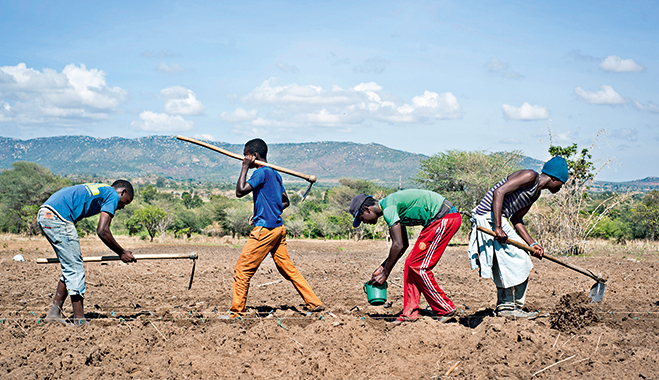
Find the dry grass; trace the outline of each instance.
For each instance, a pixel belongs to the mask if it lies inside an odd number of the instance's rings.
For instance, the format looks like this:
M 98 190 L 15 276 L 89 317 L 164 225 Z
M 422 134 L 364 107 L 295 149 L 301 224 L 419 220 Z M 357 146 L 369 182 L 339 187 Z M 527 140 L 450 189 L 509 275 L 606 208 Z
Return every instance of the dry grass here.
M 583 256 L 596 256 L 604 254 L 623 257 L 632 260 L 642 261 L 647 260 L 656 260 L 659 256 L 659 241 L 639 240 L 628 241 L 624 244 L 618 244 L 611 240 L 595 239 L 588 239 L 582 244 Z M 247 239 L 243 238 L 233 238 L 229 236 L 218 237 L 194 235 L 189 239 L 174 238 L 170 233 L 162 237 L 158 237 L 152 242 L 138 238 L 120 235 L 115 237 L 119 244 L 137 253 L 142 248 L 164 245 L 169 246 L 215 246 L 242 247 Z M 22 235 L 0 234 L 0 259 L 5 260 L 16 254 L 27 252 L 36 253 L 39 257 L 54 256 L 51 246 L 44 237 L 39 236 L 30 238 Z M 91 235 L 80 239 L 83 255 L 90 255 L 100 253 L 106 253 L 110 250 L 95 236 Z M 460 230 L 451 241 L 452 246 L 465 246 L 465 251 L 468 243 L 468 234 Z M 289 239 L 289 241 L 307 241 L 308 239 Z M 556 255 L 560 253 L 547 250 L 547 253 Z M 336 243 L 335 240 L 327 240 L 326 243 L 331 244 Z M 348 245 L 353 240 L 343 240 Z M 315 242 L 323 242 L 323 239 L 316 239 Z
M 618 244 L 610 240 L 596 239 L 590 239 L 585 242 L 584 246 L 585 256 L 596 256 L 600 254 L 606 254 L 614 256 L 621 256 L 630 260 L 640 261 L 655 260 L 659 257 L 659 241 L 641 240 L 636 240 L 628 241 L 624 244 Z

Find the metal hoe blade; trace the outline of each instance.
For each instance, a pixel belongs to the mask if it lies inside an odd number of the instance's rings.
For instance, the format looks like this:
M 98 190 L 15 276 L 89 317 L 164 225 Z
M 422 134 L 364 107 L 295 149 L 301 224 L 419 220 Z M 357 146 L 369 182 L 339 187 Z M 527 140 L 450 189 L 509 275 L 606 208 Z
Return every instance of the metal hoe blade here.
M 594 303 L 602 301 L 604 295 L 605 289 L 605 283 L 601 282 L 596 282 L 591 288 L 589 294 L 589 298 L 591 299 L 591 303 Z
M 310 183 L 302 198 L 302 201 L 304 201 L 309 193 L 310 193 L 310 191 L 314 183 L 315 182 L 310 182 Z

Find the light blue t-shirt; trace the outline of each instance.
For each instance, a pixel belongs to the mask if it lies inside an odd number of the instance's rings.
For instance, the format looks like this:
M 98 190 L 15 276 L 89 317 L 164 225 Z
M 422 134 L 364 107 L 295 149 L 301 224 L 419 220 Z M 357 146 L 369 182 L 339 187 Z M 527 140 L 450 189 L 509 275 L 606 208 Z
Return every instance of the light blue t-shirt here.
M 89 183 L 62 188 L 51 196 L 43 205 L 48 206 L 54 210 L 64 219 L 75 223 L 84 218 L 98 214 L 103 211 L 107 212 L 113 216 L 119 204 L 119 195 L 115 189 L 109 185 L 100 183 Z
M 255 170 L 250 178 L 247 182 L 253 187 L 254 211 L 253 221 L 255 226 L 273 228 L 281 226 L 283 223 L 281 216 L 283 210 L 282 199 L 282 195 L 285 191 L 282 182 L 282 178 L 276 171 L 271 168 L 263 166 Z

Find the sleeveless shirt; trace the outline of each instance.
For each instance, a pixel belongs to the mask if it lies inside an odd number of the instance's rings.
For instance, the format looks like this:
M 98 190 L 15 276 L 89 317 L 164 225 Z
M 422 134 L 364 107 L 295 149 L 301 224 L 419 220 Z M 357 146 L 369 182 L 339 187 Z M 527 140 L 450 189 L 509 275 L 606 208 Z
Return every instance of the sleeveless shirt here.
M 530 205 L 535 201 L 534 196 L 538 188 L 540 176 L 538 178 L 535 184 L 527 187 L 521 188 L 511 193 L 505 195 L 502 204 L 502 216 L 509 219 L 514 213 L 521 209 Z M 475 209 L 475 213 L 478 215 L 484 215 L 492 211 L 493 193 L 495 190 L 508 181 L 508 176 L 491 188 Z

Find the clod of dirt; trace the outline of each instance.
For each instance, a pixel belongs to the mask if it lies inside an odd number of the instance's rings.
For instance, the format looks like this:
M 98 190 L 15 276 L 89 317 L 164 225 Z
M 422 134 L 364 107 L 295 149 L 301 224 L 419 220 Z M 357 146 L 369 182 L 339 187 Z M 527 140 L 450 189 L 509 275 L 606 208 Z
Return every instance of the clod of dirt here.
M 562 296 L 553 313 L 551 313 L 550 319 L 551 327 L 562 332 L 576 333 L 583 328 L 597 323 L 598 319 L 595 310 L 595 306 L 591 304 L 589 299 L 583 292 L 576 292 Z

